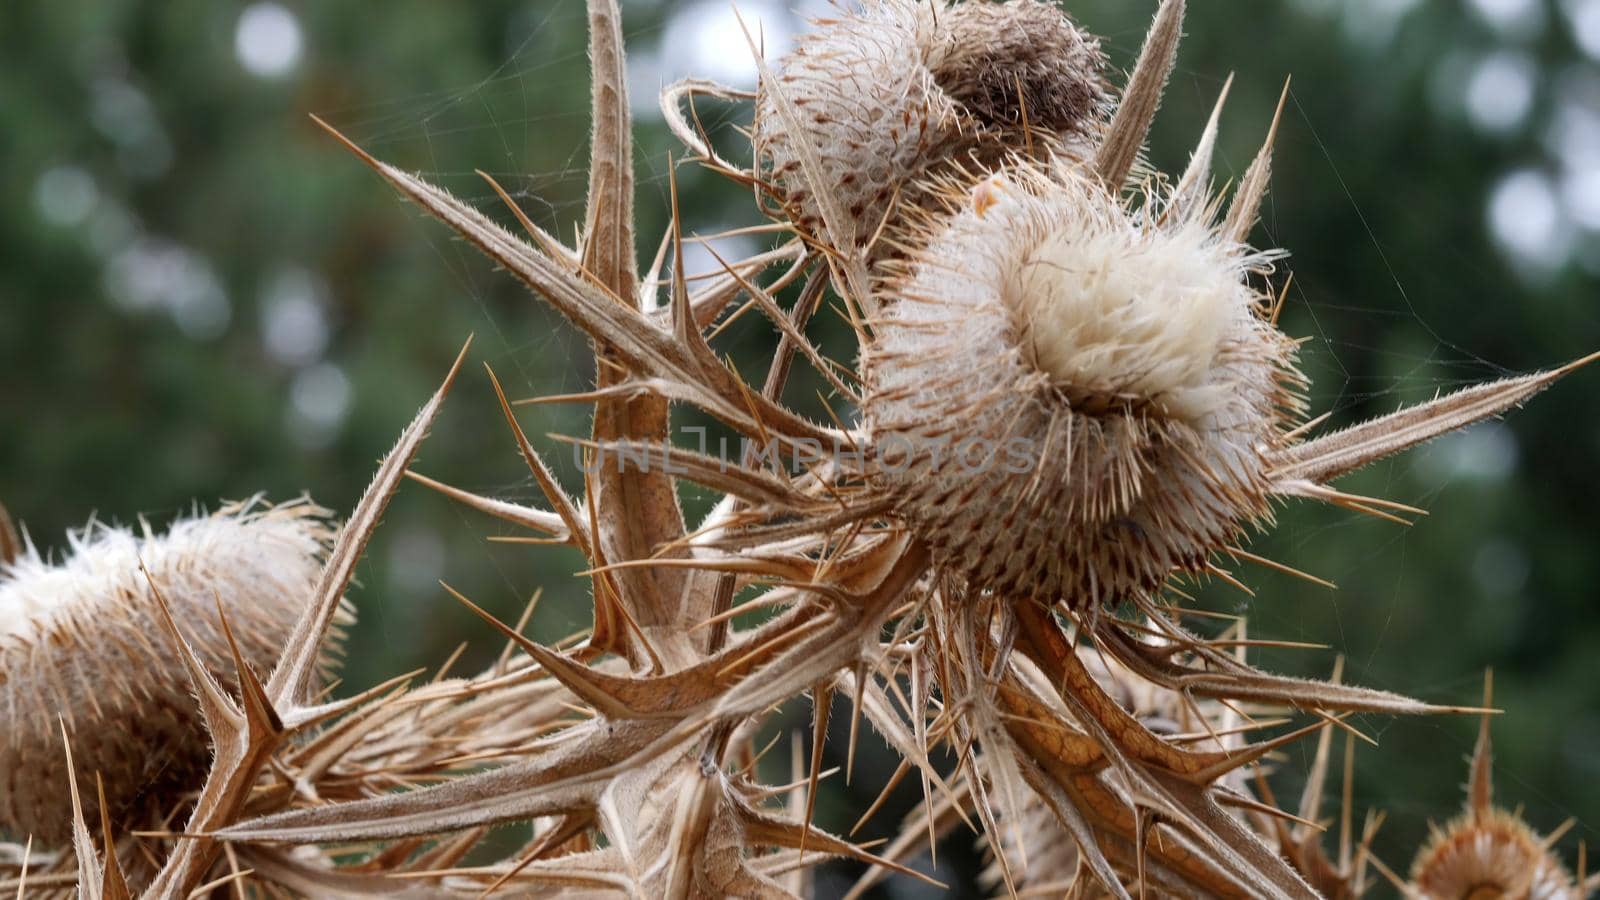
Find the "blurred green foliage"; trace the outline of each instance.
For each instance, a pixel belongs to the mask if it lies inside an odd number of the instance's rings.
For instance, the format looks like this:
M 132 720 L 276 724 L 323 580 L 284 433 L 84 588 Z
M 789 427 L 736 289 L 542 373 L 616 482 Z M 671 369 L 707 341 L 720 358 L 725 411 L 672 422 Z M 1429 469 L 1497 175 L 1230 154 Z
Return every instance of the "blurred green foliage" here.
M 308 122 L 318 113 L 381 158 L 429 176 L 507 221 L 475 167 L 493 173 L 540 223 L 570 237 L 581 218 L 588 103 L 581 2 L 297 4 L 300 54 L 282 75 L 256 75 L 240 62 L 243 6 L 183 0 L 162 2 L 9 3 L 0 22 L 0 498 L 45 547 L 88 518 L 160 521 L 223 497 L 310 495 L 344 512 L 467 336 L 517 397 L 582 390 L 593 378 L 586 342 L 535 299 L 412 209 Z M 1260 242 L 1294 251 L 1286 330 L 1304 336 L 1315 410 L 1334 409 L 1328 428 L 1461 384 L 1565 362 L 1600 346 L 1596 240 L 1568 196 L 1506 189 L 1583 183 L 1570 157 L 1572 121 L 1600 120 L 1600 67 L 1580 54 L 1561 7 L 1529 1 L 1507 21 L 1448 5 L 1295 3 L 1197 5 L 1151 152 L 1163 169 L 1181 167 L 1226 76 L 1236 76 L 1223 127 L 1218 181 L 1237 177 L 1257 149 L 1285 75 L 1294 75 Z M 1600 398 L 1593 372 L 1577 375 L 1514 416 L 1357 474 L 1343 486 L 1431 509 L 1412 529 L 1305 505 L 1288 506 L 1255 550 L 1341 584 L 1337 593 L 1253 567 L 1242 572 L 1257 596 L 1206 586 L 1205 602 L 1250 616 L 1253 636 L 1326 643 L 1332 651 L 1266 653 L 1270 666 L 1321 675 L 1344 653 L 1347 679 L 1440 702 L 1475 703 L 1485 667 L 1496 668 L 1498 795 L 1544 829 L 1579 818 L 1564 846 L 1600 842 L 1600 530 L 1594 511 Z M 485 541 L 508 530 L 412 484 L 396 500 L 363 566 L 347 674 L 352 685 L 444 660 L 459 641 L 471 641 L 464 670 L 499 650 L 489 632 L 436 587 L 440 577 L 509 619 L 542 588 L 534 634 L 552 640 L 587 626 L 582 562 L 567 552 Z M 1456 811 L 1475 721 L 1366 719 L 1356 723 L 1382 743 L 1357 755 L 1356 810 L 1388 809 L 1379 853 L 1402 870 L 1427 825 Z M 416 468 L 467 489 L 518 500 L 536 497 L 480 372 L 468 370 Z M 676 40 L 723 4 L 624 3 L 645 89 L 689 64 Z M 638 136 L 642 252 L 647 258 L 666 223 L 669 138 L 648 114 Z M 755 221 L 747 193 L 681 166 L 684 218 L 695 230 Z M 1122 67 L 1131 63 L 1153 4 L 1095 0 L 1070 6 Z M 819 810 L 826 826 L 847 828 L 893 766 L 880 752 Z M 580 409 L 536 405 L 521 413 L 529 435 L 586 432 Z M 1521 82 L 1484 84 L 1483 62 L 1518 63 L 1533 91 L 1514 123 L 1503 120 Z M 740 330 L 735 360 L 758 366 L 769 329 Z M 1280 796 L 1295 797 L 1310 745 L 1287 757 Z M 739 111 L 704 110 L 732 155 Z M 818 331 L 828 352 L 849 360 L 854 351 L 837 322 Z M 575 489 L 578 482 L 566 446 L 539 438 Z M 943 874 L 969 884 L 973 858 L 956 850 Z

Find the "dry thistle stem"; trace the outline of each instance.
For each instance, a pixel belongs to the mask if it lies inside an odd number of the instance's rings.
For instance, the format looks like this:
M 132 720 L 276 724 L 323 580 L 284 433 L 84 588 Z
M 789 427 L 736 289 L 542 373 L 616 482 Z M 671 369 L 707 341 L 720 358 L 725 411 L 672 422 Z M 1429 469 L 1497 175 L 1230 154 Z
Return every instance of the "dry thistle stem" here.
M 980 22 L 1038 7 L 869 2 L 822 27 L 777 74 L 764 70 L 754 143 L 766 169 L 740 172 L 712 154 L 680 115 L 668 121 L 707 165 L 762 188 L 789 200 L 784 221 L 810 248 L 811 275 L 793 312 L 778 307 L 768 254 L 728 262 L 723 276 L 691 295 L 676 264 L 669 311 L 654 316 L 628 250 L 633 226 L 618 12 L 611 0 L 589 0 L 596 132 L 585 242 L 569 249 L 523 220 L 531 245 L 452 196 L 345 143 L 394 186 L 504 266 L 591 336 L 604 361 L 589 449 L 599 468 L 581 502 L 557 485 L 502 394 L 502 410 L 549 509 L 525 507 L 430 483 L 464 503 L 580 549 L 594 565 L 594 631 L 569 654 L 517 641 L 586 711 L 494 768 L 402 793 L 295 808 L 225 829 L 220 836 L 248 846 L 406 841 L 535 818 L 536 837 L 514 856 L 473 872 L 438 870 L 438 889 L 456 895 L 500 888 L 683 897 L 790 896 L 805 892 L 804 863 L 839 854 L 891 866 L 919 845 L 909 832 L 878 858 L 809 824 L 833 693 L 849 697 L 923 781 L 931 839 L 957 819 L 979 822 L 993 845 L 1039 809 L 1074 843 L 1074 889 L 1112 894 L 1316 896 L 1302 875 L 1225 806 L 1274 811 L 1241 797 L 1239 775 L 1273 749 L 1327 725 L 1338 711 L 1432 712 L 1440 709 L 1381 691 L 1272 676 L 1242 660 L 1243 637 L 1199 637 L 1157 589 L 1174 571 L 1206 568 L 1245 524 L 1263 516 L 1269 495 L 1309 496 L 1377 513 L 1386 503 L 1345 495 L 1325 483 L 1354 468 L 1518 404 L 1568 369 L 1474 388 L 1332 435 L 1306 440 L 1292 392 L 1299 379 L 1267 298 L 1248 282 L 1272 257 L 1244 246 L 1268 184 L 1270 139 L 1220 219 L 1207 192 L 1216 115 L 1174 186 L 1122 196 L 1174 60 L 1184 4 L 1166 0 L 1110 124 L 1084 128 L 1089 153 L 972 117 L 1006 151 L 989 157 L 936 141 L 940 112 L 994 93 L 955 89 L 935 76 L 940 59 L 988 60 L 1020 52 L 1006 41 L 934 57 L 920 41 L 934 19 Z M 1250 742 L 1187 740 L 1134 713 L 1081 655 L 1085 648 L 1176 699 L 1314 713 L 1309 727 Z M 751 776 L 752 736 L 784 701 L 814 696 L 810 773 L 800 800 L 779 811 Z M 710 348 L 704 327 L 745 294 L 784 335 L 764 385 L 748 385 Z M 663 443 L 667 400 L 696 405 L 774 454 L 720 460 Z M 860 394 L 801 330 L 831 281 L 852 313 L 867 362 Z M 1037 455 L 1022 471 L 942 471 L 925 452 L 939 431 L 1003 440 L 1021 433 Z M 865 412 L 866 429 L 818 426 L 778 402 L 796 354 Z M 822 74 L 864 60 L 891 68 L 880 80 L 900 92 L 862 102 Z M 689 529 L 674 498 L 674 477 L 726 493 L 706 520 Z M 744 589 L 773 614 L 757 626 L 735 626 L 731 603 Z M 668 89 L 669 110 L 685 95 L 736 93 L 698 81 Z M 808 445 L 841 450 L 805 458 L 798 473 L 773 470 Z M 908 256 L 897 264 L 869 243 L 884 233 Z M 1028 878 L 996 855 L 1008 890 Z M 940 745 L 962 763 L 950 772 L 933 763 Z M 904 478 L 887 471 L 898 461 L 923 467 Z M 349 876 L 323 866 L 320 884 Z M 871 27 L 901 38 L 860 38 Z
M 225 505 L 213 514 L 178 520 L 160 537 L 142 523 L 142 534 L 96 522 L 69 536 L 70 555 L 53 565 L 32 546 L 0 571 L 0 767 L 0 829 L 53 846 L 68 839 L 71 822 L 62 803 L 69 790 L 61 721 L 71 744 L 80 784 L 93 785 L 97 775 L 104 779 L 109 816 L 120 828 L 151 827 L 176 810 L 203 780 L 211 753 L 187 675 L 162 626 L 161 599 L 192 636 L 196 650 L 209 672 L 227 673 L 234 667 L 218 616 L 225 614 L 246 663 L 261 669 L 271 665 L 300 614 L 333 535 L 327 511 L 304 500 L 273 506 L 256 499 Z M 86 804 L 91 818 L 99 818 L 98 802 L 91 793 Z

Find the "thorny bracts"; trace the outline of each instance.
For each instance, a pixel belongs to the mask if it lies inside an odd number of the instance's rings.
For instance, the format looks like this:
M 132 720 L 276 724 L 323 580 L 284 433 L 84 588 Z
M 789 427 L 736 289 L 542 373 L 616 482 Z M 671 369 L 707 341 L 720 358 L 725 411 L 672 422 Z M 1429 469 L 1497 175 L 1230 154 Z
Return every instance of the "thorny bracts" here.
M 982 830 L 1004 890 L 1059 889 L 1082 895 L 1314 897 L 1334 882 L 1248 776 L 1270 750 L 1359 712 L 1422 713 L 1447 710 L 1374 689 L 1274 676 L 1246 663 L 1244 626 L 1204 636 L 1163 587 L 1176 574 L 1215 572 L 1218 556 L 1255 559 L 1238 544 L 1280 498 L 1299 496 L 1391 518 L 1406 508 L 1332 488 L 1339 475 L 1521 403 L 1578 365 L 1472 388 L 1341 431 L 1317 435 L 1268 279 L 1280 253 L 1247 244 L 1270 178 L 1271 136 L 1226 205 L 1211 195 L 1210 166 L 1221 102 L 1181 177 L 1153 174 L 1139 157 L 1177 51 L 1185 4 L 1163 1 L 1135 68 L 1114 103 L 1096 41 L 1046 3 L 867 0 L 823 22 L 789 57 L 766 64 L 755 96 L 696 80 L 663 92 L 666 119 L 699 162 L 751 188 L 780 242 L 689 287 L 676 225 L 662 243 L 673 252 L 672 278 L 659 279 L 666 252 L 642 275 L 634 255 L 632 135 L 616 0 L 588 0 L 594 124 L 586 223 L 577 246 L 567 246 L 516 211 L 525 240 L 447 193 L 347 146 L 396 188 L 496 261 L 591 337 L 600 375 L 594 392 L 562 399 L 594 406 L 588 452 L 613 462 L 661 457 L 671 466 L 597 465 L 576 498 L 557 483 L 502 392 L 501 415 L 547 502 L 540 508 L 475 495 L 411 473 L 456 500 L 581 551 L 591 564 L 593 628 L 572 646 L 543 647 L 503 624 L 508 652 L 486 673 L 412 688 L 398 682 L 331 704 L 313 697 L 315 666 L 353 567 L 458 370 L 406 431 L 337 541 L 281 652 L 269 666 L 233 655 L 235 693 L 213 681 L 189 622 L 168 620 L 216 751 L 181 840 L 162 844 L 147 896 L 182 896 L 217 878 L 313 896 L 623 895 L 637 897 L 806 896 L 812 864 L 841 855 L 875 865 L 857 889 L 886 873 L 918 878 L 902 862 L 963 823 Z M 833 697 L 871 724 L 922 783 L 928 809 L 877 855 L 810 824 Z M 769 455 L 729 461 L 664 443 L 673 404 L 697 407 L 764 448 L 849 447 L 788 472 Z M 713 327 L 746 305 L 764 313 L 782 336 L 763 382 L 747 383 L 711 347 Z M 73 825 L 75 855 L 54 857 L 34 883 L 126 897 L 126 853 L 99 854 L 81 815 Z M 814 710 L 809 758 L 797 752 L 795 785 L 761 784 L 757 730 L 808 693 Z M 750 164 L 718 157 L 682 107 L 703 96 L 753 101 Z M 813 422 L 781 401 L 790 370 L 802 359 L 860 416 L 859 426 Z M 824 356 L 805 331 L 831 290 L 858 336 L 860 371 Z M 529 821 L 532 837 L 490 860 L 462 865 L 499 824 Z M 686 480 L 723 495 L 705 521 L 686 523 L 676 493 Z M 1057 852 L 1028 852 L 1029 835 L 1057 834 Z M 125 827 L 105 819 L 101 842 L 129 845 Z

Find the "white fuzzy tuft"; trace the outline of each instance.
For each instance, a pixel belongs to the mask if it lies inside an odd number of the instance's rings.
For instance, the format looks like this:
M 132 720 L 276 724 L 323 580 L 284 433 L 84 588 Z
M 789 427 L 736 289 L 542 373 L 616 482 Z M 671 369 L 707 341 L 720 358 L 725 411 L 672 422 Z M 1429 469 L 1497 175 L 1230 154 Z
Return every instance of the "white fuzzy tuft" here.
M 181 572 L 227 597 L 298 589 L 319 569 L 318 559 L 328 535 L 325 526 L 316 518 L 289 514 L 294 506 L 264 513 L 253 503 L 229 506 L 216 514 L 177 520 L 164 535 L 154 535 L 144 523 L 142 534 L 96 521 L 67 535 L 69 554 L 58 564 L 50 564 L 31 543 L 24 555 L 0 570 L 0 644 L 35 641 L 56 628 L 89 617 L 116 616 L 116 610 L 103 607 L 121 597 L 149 595 L 140 562 L 152 572 Z M 177 585 L 161 585 L 170 602 Z
M 1224 339 L 1249 312 L 1252 295 L 1242 283 L 1235 259 L 1212 240 L 1208 231 L 1198 225 L 1155 233 L 1093 216 L 1068 220 L 1023 257 L 1001 294 L 1019 322 L 1023 346 L 1036 366 L 1069 391 L 1122 397 L 1151 404 L 1159 414 L 1197 422 L 1214 413 L 1225 397 L 1214 374 Z
M 928 218 L 898 242 L 918 248 L 883 285 L 887 310 L 863 359 L 869 386 L 865 416 L 885 454 L 881 477 L 947 564 L 992 589 L 1064 600 L 1078 607 L 1118 601 L 1156 587 L 1176 571 L 1197 571 L 1268 509 L 1265 454 L 1280 442 L 1285 421 L 1298 413 L 1291 345 L 1261 314 L 1265 304 L 1247 277 L 1272 257 L 1229 240 L 1202 218 L 1164 215 L 1163 194 L 1124 202 L 1067 161 L 1048 172 L 1022 163 L 967 188 L 946 184 L 948 215 Z
M 65 840 L 71 820 L 60 722 L 68 728 L 81 785 L 103 775 L 111 817 L 122 827 L 145 827 L 170 812 L 204 775 L 209 746 L 187 675 L 157 608 L 152 580 L 202 664 L 232 690 L 234 663 L 217 614 L 220 603 L 245 661 L 261 675 L 270 670 L 314 589 L 332 533 L 324 510 L 305 500 L 273 507 L 257 499 L 177 522 L 159 537 L 144 524 L 138 532 L 96 523 L 68 536 L 70 552 L 59 564 L 51 564 L 32 546 L 0 572 L 0 830 L 53 842 Z M 84 799 L 92 819 L 99 812 L 93 794 Z

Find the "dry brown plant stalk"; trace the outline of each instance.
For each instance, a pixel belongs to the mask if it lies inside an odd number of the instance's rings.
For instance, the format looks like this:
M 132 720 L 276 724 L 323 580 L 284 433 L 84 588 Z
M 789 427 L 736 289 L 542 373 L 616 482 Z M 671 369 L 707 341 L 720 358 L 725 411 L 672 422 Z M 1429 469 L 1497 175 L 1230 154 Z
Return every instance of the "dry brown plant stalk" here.
M 663 92 L 667 120 L 698 162 L 751 188 L 784 242 L 690 285 L 676 221 L 647 273 L 636 262 L 632 136 L 617 2 L 588 0 L 593 126 L 586 222 L 575 247 L 537 228 L 503 195 L 528 237 L 330 132 L 399 191 L 482 251 L 590 336 L 599 376 L 591 393 L 531 400 L 592 405 L 591 469 L 580 497 L 559 485 L 490 372 L 512 440 L 546 497 L 542 508 L 476 495 L 406 470 L 462 361 L 402 436 L 338 538 L 277 655 L 262 661 L 158 601 L 162 626 L 195 691 L 214 755 L 181 834 L 141 838 L 107 815 L 93 836 L 74 798 L 55 821 L 72 832 L 71 849 L 12 864 L 12 885 L 101 897 L 184 897 L 208 889 L 324 897 L 628 896 L 633 897 L 806 897 L 814 864 L 838 856 L 872 864 L 856 895 L 881 876 L 922 877 L 905 863 L 929 843 L 976 828 L 990 850 L 994 888 L 1012 895 L 1314 897 L 1359 895 L 1367 887 L 1364 842 L 1329 861 L 1315 837 L 1331 730 L 1350 712 L 1413 714 L 1453 711 L 1379 690 L 1278 676 L 1249 665 L 1244 623 L 1206 637 L 1165 586 L 1182 574 L 1230 578 L 1219 559 L 1262 561 L 1239 545 L 1281 499 L 1307 498 L 1394 520 L 1414 509 L 1332 487 L 1339 475 L 1520 404 L 1582 363 L 1474 387 L 1340 431 L 1319 434 L 1267 279 L 1281 254 L 1247 244 L 1270 178 L 1271 135 L 1226 205 L 1209 186 L 1221 99 L 1185 173 L 1168 180 L 1139 158 L 1178 48 L 1185 3 L 1164 0 L 1132 74 L 1114 102 L 1097 43 L 1046 2 L 872 0 L 843 9 L 762 74 L 756 95 L 692 80 Z M 315 671 L 351 573 L 389 498 L 406 475 L 464 504 L 583 553 L 594 592 L 593 627 L 571 646 L 544 647 L 485 614 L 510 642 L 490 670 L 413 686 L 407 676 L 338 702 L 317 697 Z M 927 800 L 891 845 L 869 850 L 811 824 L 833 698 L 849 703 L 852 761 L 862 718 L 899 754 Z M 765 314 L 781 337 L 764 381 L 748 382 L 720 359 L 711 337 L 741 303 Z M 757 732 L 809 695 L 813 727 L 793 785 L 759 780 Z M 1293 815 L 1250 778 L 1270 751 L 1319 730 L 1318 773 Z M 699 96 L 752 102 L 751 165 L 718 157 L 683 107 Z M 731 463 L 669 442 L 672 405 L 698 407 L 756 448 Z M 813 367 L 859 420 L 814 423 L 781 400 L 796 361 Z M 859 338 L 859 366 L 826 358 L 805 331 L 831 291 Z M 706 520 L 687 523 L 676 497 L 684 481 L 722 494 Z M 495 825 L 532 821 L 532 838 L 487 860 Z M 949 441 L 976 437 L 990 450 L 953 465 Z M 1011 470 L 999 454 L 1013 440 L 1026 464 Z M 776 295 L 801 284 L 789 308 Z

